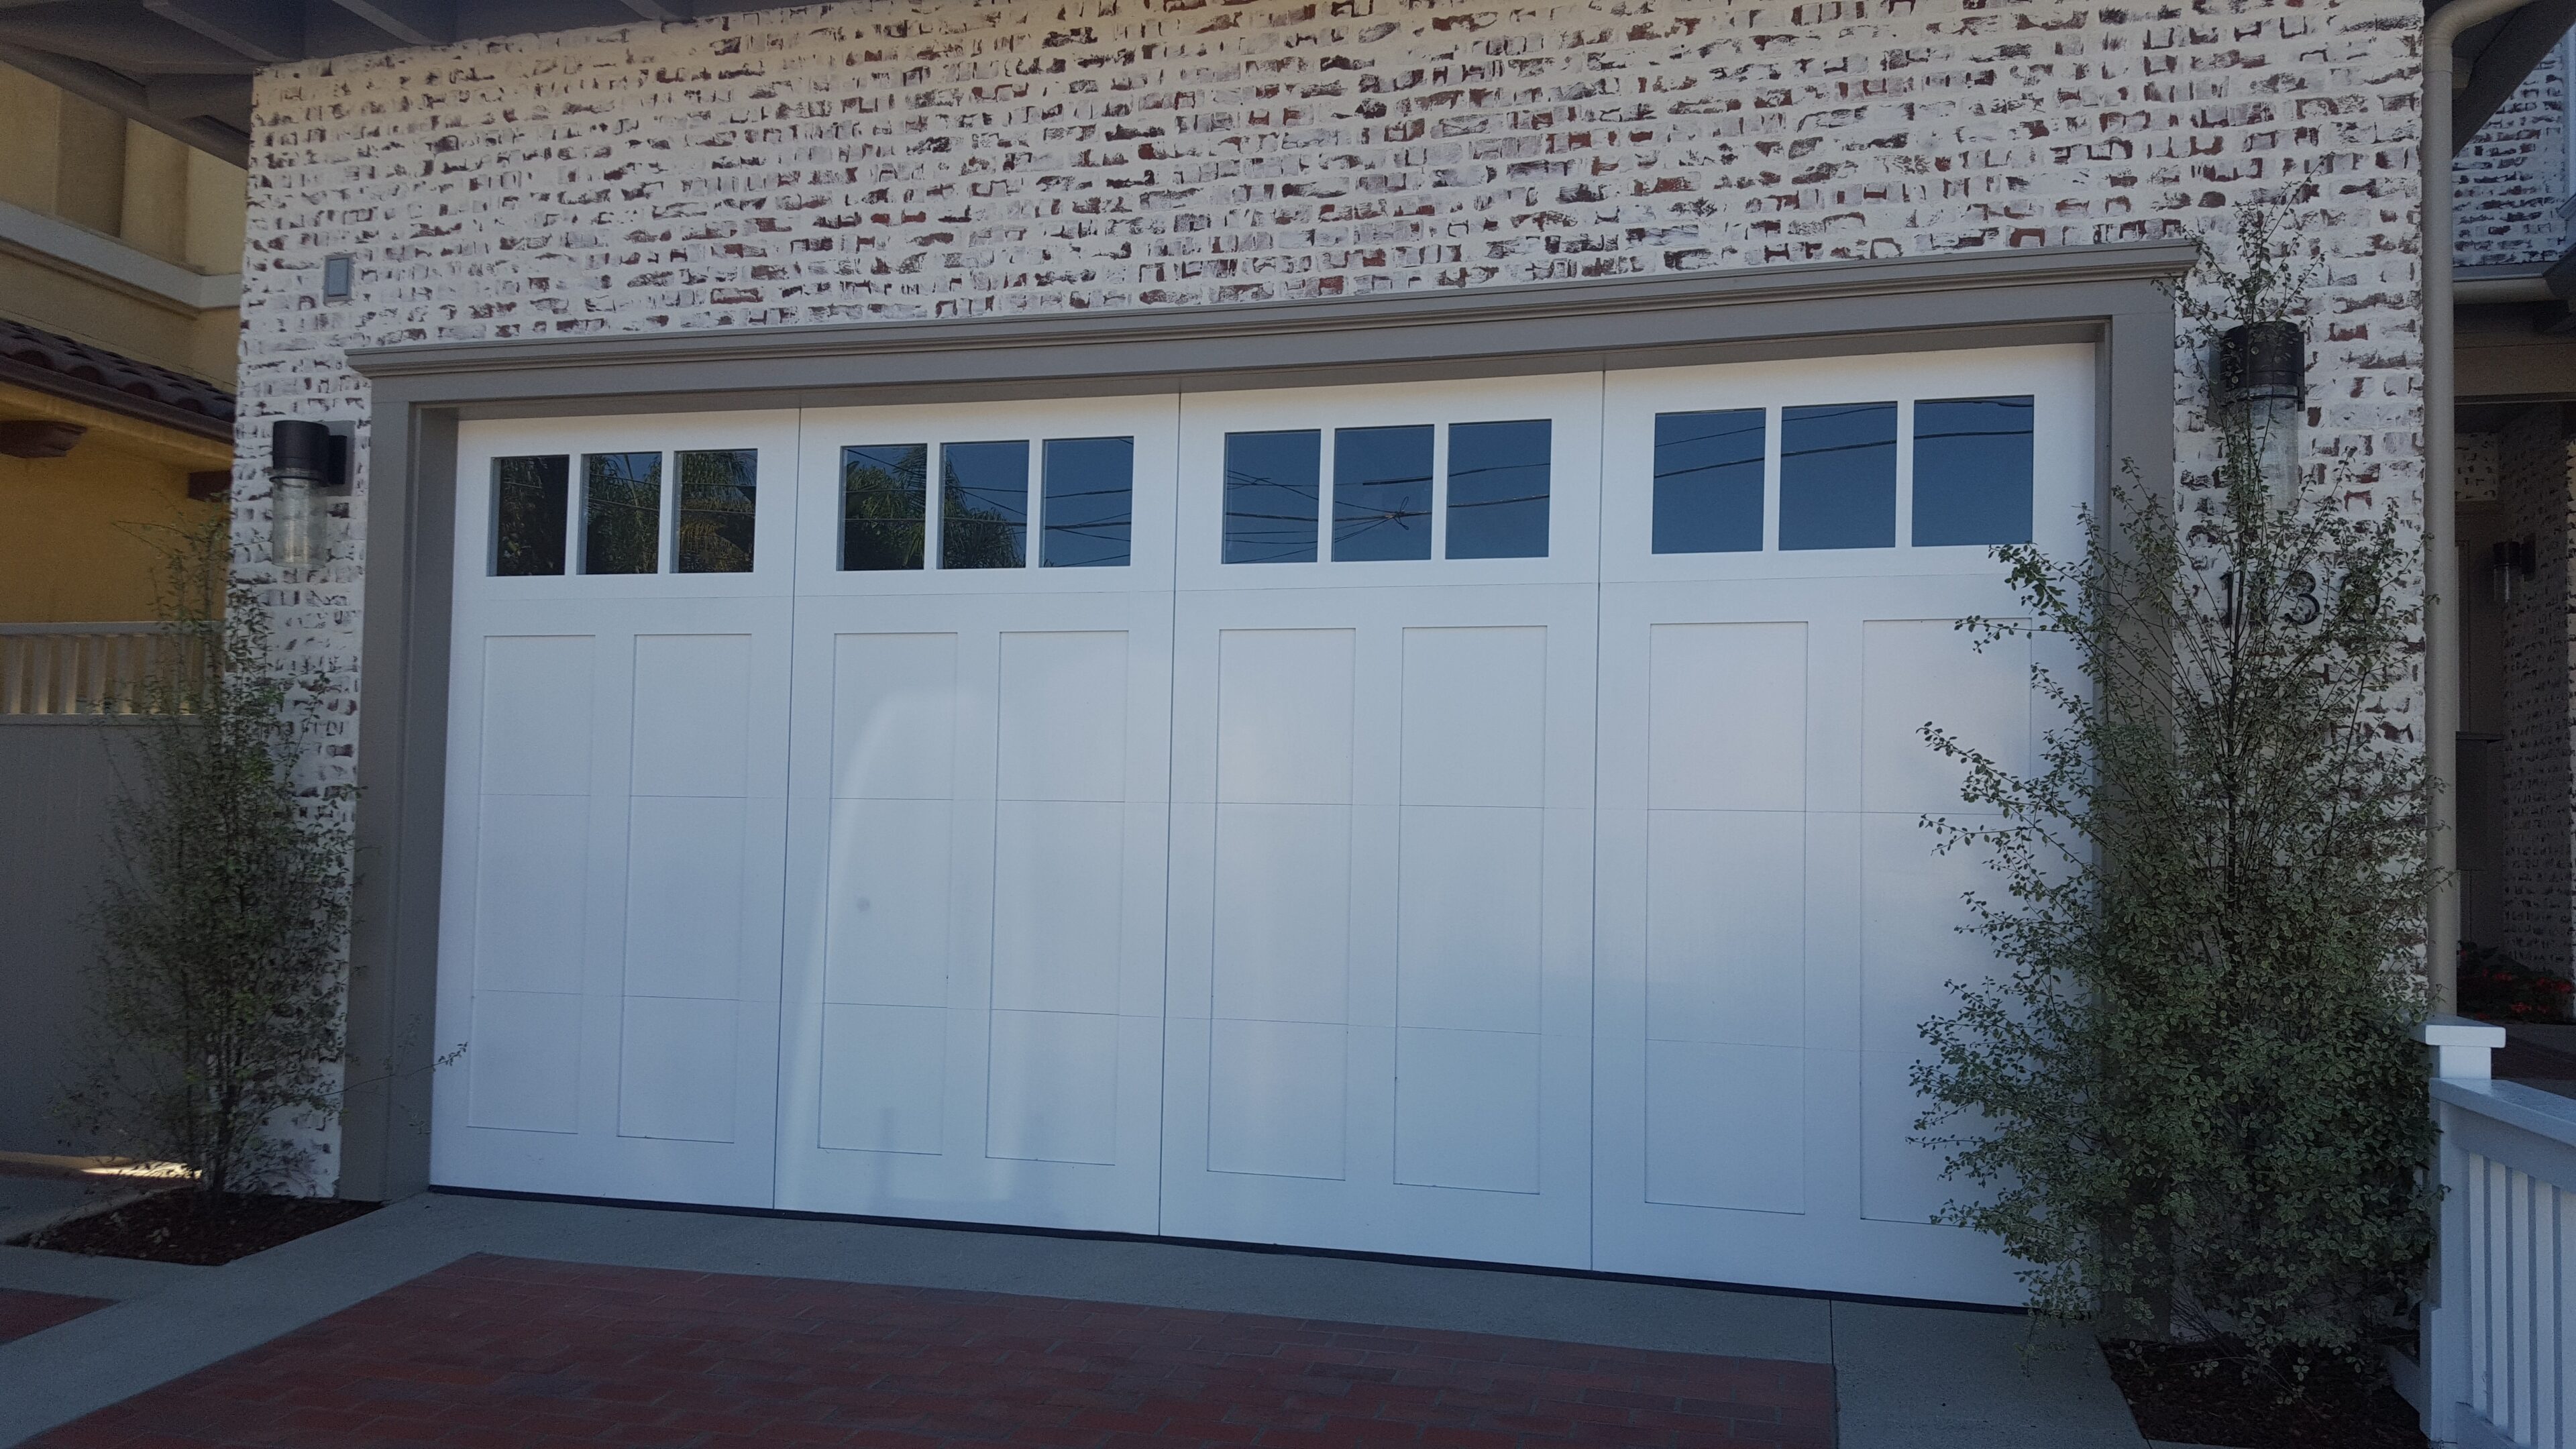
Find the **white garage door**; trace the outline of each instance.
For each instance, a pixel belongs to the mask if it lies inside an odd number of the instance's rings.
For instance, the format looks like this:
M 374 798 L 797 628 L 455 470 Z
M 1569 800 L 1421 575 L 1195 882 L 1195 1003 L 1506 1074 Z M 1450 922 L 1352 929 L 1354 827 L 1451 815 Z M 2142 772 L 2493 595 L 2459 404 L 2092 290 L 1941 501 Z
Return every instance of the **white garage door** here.
M 1919 816 L 1962 809 L 1919 727 L 1935 720 L 2015 762 L 2037 729 L 2022 646 L 1973 651 L 1951 621 L 2012 606 L 1986 544 L 2032 536 L 2063 552 L 2095 480 L 2091 349 L 2057 347 L 1404 385 L 1021 403 L 467 425 L 462 448 L 439 1039 L 469 1048 L 438 1080 L 432 1175 L 441 1184 L 1286 1243 L 1957 1299 L 2015 1298 L 2007 1263 L 1983 1240 L 1927 1221 L 1951 1190 L 1911 1133 L 1915 1024 L 1991 963 L 1958 925 L 1975 863 L 1933 855 Z

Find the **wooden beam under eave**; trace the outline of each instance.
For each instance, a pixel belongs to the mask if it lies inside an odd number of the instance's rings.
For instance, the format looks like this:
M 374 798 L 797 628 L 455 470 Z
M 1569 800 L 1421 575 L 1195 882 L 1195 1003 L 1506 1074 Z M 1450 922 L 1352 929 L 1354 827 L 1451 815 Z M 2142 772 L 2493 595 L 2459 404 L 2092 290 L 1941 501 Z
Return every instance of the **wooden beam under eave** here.
M 458 37 L 454 0 L 333 0 L 341 8 L 407 46 L 442 46 L 454 43 Z
M 249 59 L 267 65 L 305 59 L 306 50 L 301 7 L 276 0 L 142 0 L 145 9 Z

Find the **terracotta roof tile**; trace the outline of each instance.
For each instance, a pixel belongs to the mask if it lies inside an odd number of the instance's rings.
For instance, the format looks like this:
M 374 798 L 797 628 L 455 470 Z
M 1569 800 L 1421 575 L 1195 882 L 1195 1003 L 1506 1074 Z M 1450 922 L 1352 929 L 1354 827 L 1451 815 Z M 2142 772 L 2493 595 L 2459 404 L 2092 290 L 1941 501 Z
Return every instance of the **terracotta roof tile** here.
M 0 380 L 206 436 L 231 440 L 236 407 L 233 395 L 209 383 L 23 324 L 0 318 Z

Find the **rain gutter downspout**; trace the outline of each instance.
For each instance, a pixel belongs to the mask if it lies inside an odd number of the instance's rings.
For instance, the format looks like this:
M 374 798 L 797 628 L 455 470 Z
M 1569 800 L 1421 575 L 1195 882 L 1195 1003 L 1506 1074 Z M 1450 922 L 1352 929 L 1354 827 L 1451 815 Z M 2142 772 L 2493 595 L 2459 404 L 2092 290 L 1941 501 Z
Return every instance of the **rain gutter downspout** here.
M 2460 713 L 2458 639 L 2461 604 L 2455 521 L 2453 88 L 2454 44 L 2464 31 L 2523 7 L 2532 0 L 2454 0 L 2429 16 L 2422 38 L 2422 277 L 2425 425 L 2423 670 L 2427 765 L 2432 791 L 2428 809 L 2428 856 L 2436 881 L 2427 909 L 2427 964 L 2439 1013 L 2455 1011 L 2457 953 L 2460 935 L 2460 896 L 2456 875 L 2457 774 L 2456 745 Z

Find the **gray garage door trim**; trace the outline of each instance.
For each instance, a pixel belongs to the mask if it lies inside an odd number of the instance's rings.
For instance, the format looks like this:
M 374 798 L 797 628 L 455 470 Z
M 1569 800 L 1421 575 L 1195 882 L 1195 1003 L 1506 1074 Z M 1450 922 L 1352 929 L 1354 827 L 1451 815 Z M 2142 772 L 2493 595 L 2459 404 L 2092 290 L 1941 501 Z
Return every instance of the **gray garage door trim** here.
M 342 1126 L 342 1195 L 366 1199 L 396 1198 L 426 1185 L 446 737 L 456 426 L 463 419 L 563 412 L 678 411 L 1228 388 L 1459 377 L 2077 340 L 2099 344 L 2104 485 L 2124 465 L 2150 494 L 2171 490 L 2176 329 L 2169 287 L 2197 258 L 2188 244 L 2144 243 L 1949 258 L 1824 263 L 1683 276 L 1220 307 L 411 345 L 353 352 L 348 361 L 374 384 L 365 449 L 365 604 L 358 763 L 360 864 L 349 1010 L 351 1085 Z M 243 445 L 257 463 L 266 420 L 251 420 Z

